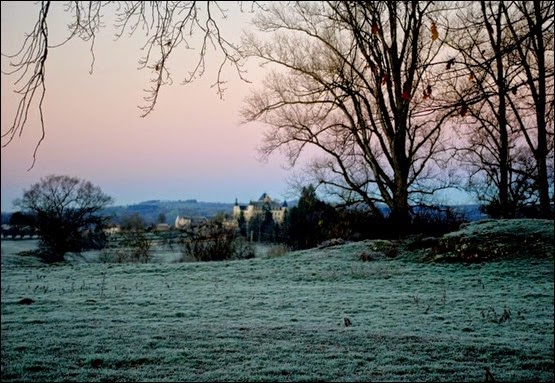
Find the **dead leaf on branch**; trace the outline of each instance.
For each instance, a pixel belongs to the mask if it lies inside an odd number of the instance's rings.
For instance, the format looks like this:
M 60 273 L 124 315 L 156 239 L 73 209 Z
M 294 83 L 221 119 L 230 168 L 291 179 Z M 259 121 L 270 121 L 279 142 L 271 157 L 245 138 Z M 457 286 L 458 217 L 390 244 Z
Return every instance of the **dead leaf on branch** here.
M 411 96 L 411 84 L 410 84 L 407 82 L 405 82 L 403 86 L 403 92 L 401 96 L 402 99 L 406 101 L 409 101 Z
M 463 104 L 460 111 L 460 116 L 463 117 L 467 114 L 468 110 L 468 108 L 466 104 Z
M 432 94 L 432 87 L 433 86 L 429 85 L 423 90 L 423 98 L 424 100 L 430 98 Z
M 436 22 L 432 22 L 431 28 L 432 40 L 433 41 L 437 40 L 439 36 L 436 24 L 434 23 Z

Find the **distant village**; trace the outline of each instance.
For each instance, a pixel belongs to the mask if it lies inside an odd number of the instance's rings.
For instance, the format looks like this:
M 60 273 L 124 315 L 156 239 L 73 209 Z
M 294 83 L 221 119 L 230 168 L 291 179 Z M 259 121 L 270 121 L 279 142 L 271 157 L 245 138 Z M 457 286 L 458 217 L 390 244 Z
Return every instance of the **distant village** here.
M 200 202 L 196 200 L 174 201 L 163 201 L 155 200 L 145 201 L 138 204 L 126 206 L 114 206 L 107 208 L 105 214 L 112 217 L 112 222 L 104 230 L 106 234 L 111 235 L 123 232 L 121 221 L 127 217 L 135 215 L 142 218 L 145 230 L 151 232 L 168 232 L 173 230 L 186 231 L 195 231 L 203 227 L 213 225 L 216 220 L 223 228 L 238 229 L 241 219 L 247 224 L 256 217 L 264 217 L 269 211 L 274 222 L 278 224 L 282 224 L 290 207 L 289 202 L 275 200 L 268 194 L 264 192 L 257 200 L 252 200 L 247 204 L 240 204 L 236 198 L 235 203 Z M 19 223 L 14 219 L 19 213 L 2 213 L 2 222 L 1 229 L 2 239 L 11 238 L 15 239 L 34 238 L 38 236 L 38 232 L 31 226 Z M 470 221 L 488 217 L 479 211 L 478 205 L 468 205 L 464 213 Z M 297 203 L 294 201 L 293 206 Z
M 239 204 L 237 198 L 231 212 L 224 213 L 221 217 L 221 223 L 225 228 L 236 229 L 239 227 L 239 220 L 242 215 L 247 223 L 252 219 L 258 216 L 264 216 L 266 212 L 270 212 L 274 221 L 279 224 L 283 223 L 287 211 L 289 207 L 287 201 L 279 202 L 271 198 L 267 193 L 263 193 L 257 201 L 252 200 L 246 205 Z M 209 221 L 209 217 L 194 217 L 177 215 L 172 224 L 164 222 L 155 224 L 151 229 L 157 232 L 169 231 L 173 229 L 182 230 L 187 230 L 192 228 L 206 225 Z M 114 234 L 121 231 L 121 225 L 115 224 L 106 229 L 106 234 Z
M 239 225 L 239 220 L 242 215 L 247 223 L 255 217 L 262 216 L 269 211 L 274 221 L 279 224 L 283 223 L 286 213 L 289 208 L 287 201 L 279 202 L 266 193 L 263 193 L 258 200 L 252 200 L 247 204 L 240 204 L 236 198 L 235 204 L 213 203 L 205 203 L 191 200 L 171 202 L 159 201 L 148 201 L 135 205 L 130 206 L 125 209 L 121 207 L 112 207 L 108 211 L 111 215 L 120 219 L 127 214 L 137 214 L 145 217 L 145 229 L 156 232 L 164 232 L 174 230 L 187 230 L 205 226 L 217 216 L 223 226 L 227 228 L 237 229 Z M 15 222 L 10 222 L 11 215 L 3 214 L 2 221 L 2 238 L 34 238 L 38 234 L 32 227 L 25 225 L 19 225 Z M 122 232 L 122 225 L 116 220 L 105 229 L 106 234 L 116 234 Z M 151 222 L 153 215 L 159 216 L 164 214 L 166 222 Z M 181 212 L 171 216 L 167 213 L 162 213 L 166 210 L 170 212 L 177 210 L 193 212 L 190 214 Z

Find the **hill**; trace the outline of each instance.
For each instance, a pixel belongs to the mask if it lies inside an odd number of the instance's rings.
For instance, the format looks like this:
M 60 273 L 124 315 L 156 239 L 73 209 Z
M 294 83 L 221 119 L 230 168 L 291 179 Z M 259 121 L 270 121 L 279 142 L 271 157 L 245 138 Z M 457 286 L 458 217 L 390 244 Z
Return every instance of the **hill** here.
M 191 218 L 196 217 L 201 217 L 210 218 L 220 214 L 231 214 L 234 203 L 205 202 L 193 200 L 162 201 L 158 200 L 152 200 L 130 205 L 109 207 L 104 210 L 105 214 L 113 217 L 114 222 L 119 223 L 120 218 L 136 213 L 140 214 L 147 224 L 153 223 L 157 223 L 161 213 L 166 217 L 166 223 L 172 224 L 177 216 L 183 216 Z
M 444 262 L 480 262 L 519 257 L 528 258 L 553 258 L 555 249 L 554 244 L 554 221 L 545 219 L 503 219 L 499 220 L 487 219 L 463 224 L 459 230 L 444 235 L 440 238 L 420 238 L 408 244 L 407 249 L 413 256 L 421 256 L 425 261 Z
M 122 217 L 137 213 L 142 216 L 147 224 L 153 223 L 157 223 L 160 214 L 164 214 L 168 223 L 172 224 L 177 215 L 188 217 L 201 217 L 210 218 L 222 213 L 231 215 L 234 203 L 206 202 L 198 201 L 194 199 L 189 200 L 166 201 L 158 200 L 151 200 L 129 205 L 123 205 L 109 206 L 102 211 L 103 214 L 113 217 L 114 222 L 118 224 Z M 8 224 L 12 212 L 1 212 L 2 224 Z

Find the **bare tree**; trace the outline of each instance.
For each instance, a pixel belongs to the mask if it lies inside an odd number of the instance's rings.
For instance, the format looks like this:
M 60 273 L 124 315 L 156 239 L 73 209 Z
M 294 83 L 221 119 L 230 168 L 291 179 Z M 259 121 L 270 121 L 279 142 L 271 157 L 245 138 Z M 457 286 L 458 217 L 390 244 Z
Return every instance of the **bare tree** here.
M 555 4 L 551 1 L 518 1 L 514 6 L 519 17 L 512 19 L 508 26 L 513 42 L 522 40 L 523 44 L 517 44 L 513 52 L 513 60 L 520 64 L 519 82 L 515 83 L 507 95 L 509 105 L 515 116 L 518 126 L 536 161 L 536 170 L 534 174 L 538 192 L 541 211 L 545 217 L 552 216 L 553 212 L 550 201 L 550 178 L 553 185 L 553 167 L 549 168 L 548 161 L 553 165 L 554 155 L 553 141 L 554 137 L 554 80 L 555 76 L 554 63 L 555 58 L 554 37 L 554 12 Z M 507 18 L 509 18 L 509 10 L 506 6 L 503 10 Z M 551 187 L 552 198 L 554 197 L 553 186 Z
M 445 149 L 441 129 L 449 114 L 438 111 L 440 85 L 436 81 L 434 70 L 441 70 L 445 64 L 439 54 L 443 47 L 436 22 L 444 16 L 445 5 L 432 2 L 298 2 L 288 7 L 270 6 L 268 12 L 258 15 L 254 22 L 260 31 L 272 33 L 273 39 L 263 40 L 252 34 L 244 40 L 245 54 L 277 68 L 266 79 L 263 89 L 252 94 L 243 111 L 245 121 L 261 121 L 270 126 L 260 151 L 267 156 L 278 150 L 284 150 L 292 166 L 310 146 L 323 155 L 313 160 L 310 171 L 319 185 L 329 186 L 348 203 L 364 202 L 377 217 L 382 216 L 378 203 L 384 202 L 390 209 L 390 218 L 402 227 L 410 221 L 410 198 L 432 193 L 448 185 L 440 180 L 437 170 L 441 170 L 440 155 Z
M 174 53 L 180 49 L 191 50 L 196 49 L 196 62 L 188 70 L 188 74 L 182 81 L 186 84 L 205 74 L 205 59 L 208 49 L 212 48 L 220 54 L 220 61 L 214 85 L 221 97 L 225 90 L 225 81 L 222 74 L 225 65 L 230 64 L 241 79 L 246 81 L 240 55 L 238 55 L 237 48 L 220 30 L 220 22 L 228 17 L 229 9 L 217 1 L 175 1 L 169 2 L 155 1 L 151 2 L 133 1 L 72 1 L 65 4 L 48 1 L 37 2 L 38 10 L 38 18 L 33 28 L 26 36 L 20 50 L 14 53 L 2 52 L 2 55 L 10 59 L 10 70 L 2 71 L 3 75 L 11 75 L 16 77 L 16 93 L 20 96 L 13 123 L 2 135 L 6 140 L 5 146 L 22 133 L 28 122 L 29 114 L 36 103 L 40 117 L 40 127 L 42 134 L 33 154 L 33 167 L 36 160 L 37 151 L 45 136 L 45 124 L 43 112 L 43 102 L 46 96 L 46 87 L 45 76 L 47 70 L 49 52 L 53 49 L 59 48 L 76 39 L 81 39 L 90 45 L 92 74 L 95 59 L 94 52 L 95 41 L 103 28 L 103 18 L 106 14 L 115 15 L 116 40 L 125 35 L 136 35 L 138 31 L 145 34 L 145 41 L 142 50 L 144 54 L 139 60 L 139 69 L 152 72 L 149 88 L 145 89 L 144 104 L 140 106 L 143 118 L 154 110 L 163 87 L 173 82 L 170 65 Z M 49 17 L 52 7 L 57 5 L 64 6 L 68 17 L 68 37 L 60 43 L 51 43 L 49 33 Z M 259 8 L 258 2 L 251 2 L 250 11 Z M 243 12 L 243 2 L 238 2 L 238 6 Z
M 526 23 L 521 8 L 531 7 L 532 3 L 522 4 L 499 1 L 471 2 L 459 15 L 459 28 L 453 30 L 448 44 L 456 50 L 456 64 L 459 68 L 453 78 L 453 96 L 461 102 L 459 131 L 465 136 L 459 152 L 463 161 L 469 165 L 468 184 L 473 188 L 478 187 L 480 199 L 495 208 L 497 215 L 504 217 L 514 216 L 519 206 L 539 202 L 544 215 L 550 214 L 546 158 L 554 152 L 548 148 L 547 137 L 553 134 L 552 117 L 545 117 L 546 110 L 553 107 L 553 94 L 546 94 L 546 84 L 553 84 L 553 65 L 546 66 L 546 51 L 542 40 L 553 36 L 552 29 L 553 4 L 545 4 L 534 18 L 540 24 Z M 531 166 L 528 156 L 534 158 L 537 165 Z M 530 187 L 534 183 L 536 191 L 532 193 Z M 550 119 L 551 129 L 547 127 Z M 551 39 L 551 53 L 553 48 Z
M 483 181 L 487 187 L 483 189 L 478 187 L 478 196 L 488 204 L 496 204 L 502 217 L 508 216 L 510 210 L 510 148 L 513 143 L 510 139 L 510 127 L 508 119 L 505 95 L 506 82 L 515 77 L 515 70 L 508 67 L 506 60 L 506 24 L 501 3 L 474 2 L 464 10 L 465 14 L 460 16 L 459 22 L 461 27 L 451 34 L 450 44 L 457 50 L 459 62 L 467 70 L 462 73 L 463 78 L 457 78 L 455 88 L 462 83 L 456 92 L 459 98 L 466 98 L 465 109 L 460 112 L 462 119 L 460 131 L 467 127 L 467 138 L 463 143 L 463 147 L 459 148 L 462 160 L 470 166 L 468 185 L 474 188 Z M 496 192 L 491 193 L 492 186 Z
M 54 262 L 63 261 L 66 252 L 78 252 L 90 246 L 86 239 L 85 232 L 95 232 L 101 234 L 108 217 L 101 216 L 101 210 L 112 202 L 112 198 L 102 192 L 100 188 L 87 181 L 75 177 L 51 175 L 40 180 L 23 193 L 23 197 L 14 201 L 14 205 L 19 206 L 23 211 L 31 214 L 35 217 L 35 221 L 40 237 L 41 256 L 48 262 Z

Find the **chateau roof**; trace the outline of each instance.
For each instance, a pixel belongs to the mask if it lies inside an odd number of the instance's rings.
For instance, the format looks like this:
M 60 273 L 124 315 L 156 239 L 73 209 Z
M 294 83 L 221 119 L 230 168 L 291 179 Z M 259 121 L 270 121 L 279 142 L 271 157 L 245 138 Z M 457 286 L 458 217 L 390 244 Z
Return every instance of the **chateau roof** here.
M 272 202 L 272 200 L 269 195 L 265 192 L 261 195 L 261 196 L 258 201 L 261 202 Z
M 252 206 L 256 209 L 263 209 L 266 205 L 272 209 L 288 208 L 288 205 L 286 201 L 282 203 L 273 200 L 268 194 L 269 193 L 264 192 L 257 201 L 250 200 L 249 205 Z M 239 204 L 237 198 L 235 201 L 235 206 L 237 206 L 242 210 L 246 210 L 247 206 Z

